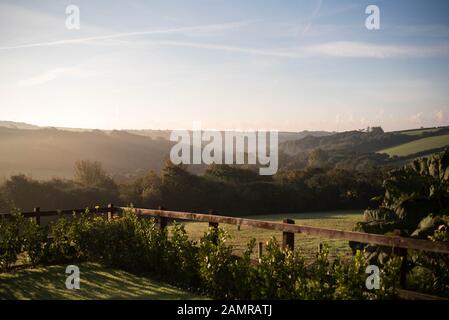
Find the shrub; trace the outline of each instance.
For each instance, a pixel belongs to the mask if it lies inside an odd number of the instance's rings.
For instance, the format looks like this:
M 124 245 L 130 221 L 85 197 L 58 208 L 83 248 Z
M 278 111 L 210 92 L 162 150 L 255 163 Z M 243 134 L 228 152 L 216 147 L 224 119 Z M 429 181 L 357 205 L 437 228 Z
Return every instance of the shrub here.
M 29 262 L 32 266 L 36 266 L 41 264 L 45 264 L 49 262 L 48 227 L 44 227 L 40 226 L 33 220 L 28 220 L 25 226 L 23 236 L 23 250 L 26 254 Z
M 444 296 L 449 296 L 449 255 L 436 253 L 424 252 L 419 252 L 415 257 L 415 267 L 412 273 L 411 284 L 421 290 Z M 440 229 L 435 231 L 433 235 L 429 237 L 431 241 L 440 241 L 449 242 L 449 232 L 446 226 L 442 226 Z M 419 279 L 424 275 L 425 279 Z
M 20 253 L 22 249 L 22 238 L 20 234 L 20 227 L 23 222 L 23 217 L 17 213 L 12 215 L 10 221 L 3 219 L 0 220 L 0 268 L 3 272 L 9 270 L 12 265 L 17 261 L 17 258 Z
M 297 252 L 281 249 L 276 239 L 274 238 L 267 242 L 265 253 L 262 257 L 259 265 L 255 266 L 254 277 L 254 287 L 252 299 L 290 299 L 297 296 L 303 296 L 304 291 L 305 267 L 303 258 Z
M 235 259 L 232 255 L 233 247 L 226 242 L 229 240 L 229 236 L 224 230 L 216 228 L 210 228 L 201 239 L 199 245 L 199 250 L 198 254 L 199 258 L 199 264 L 200 276 L 205 288 L 208 293 L 220 298 L 229 298 L 233 295 L 230 291 L 230 285 L 233 281 L 232 270 Z
M 200 263 L 199 265 L 198 248 L 195 242 L 189 239 L 185 230 L 184 225 L 175 223 L 173 226 L 171 233 L 170 241 L 167 241 L 167 248 L 165 248 L 166 262 L 168 268 L 166 270 L 171 279 L 176 283 L 184 286 L 191 287 L 199 283 L 200 279 L 199 273 Z
M 87 260 L 100 262 L 107 266 L 119 268 L 129 271 L 148 274 L 179 286 L 207 293 L 211 297 L 222 299 L 373 299 L 393 297 L 401 263 L 401 258 L 389 257 L 381 268 L 381 289 L 372 292 L 365 289 L 367 259 L 361 250 L 348 262 L 330 261 L 327 248 L 319 252 L 311 263 L 307 265 L 301 252 L 281 248 L 275 237 L 267 242 L 265 253 L 258 264 L 254 265 L 251 258 L 255 245 L 255 239 L 250 242 L 242 256 L 238 257 L 233 254 L 234 248 L 229 242 L 229 236 L 224 230 L 211 227 L 197 243 L 189 239 L 183 225 L 174 224 L 169 234 L 168 229 L 161 230 L 154 219 L 139 218 L 131 211 L 127 211 L 119 218 L 110 221 L 87 212 L 80 215 L 67 218 L 62 216 L 48 227 L 40 227 L 33 221 L 26 222 L 20 215 L 15 215 L 11 221 L 1 221 L 0 226 L 1 236 L 0 246 L 1 252 L 0 261 L 3 271 L 16 262 L 18 255 L 24 250 L 31 265 L 82 261 Z M 442 274 L 438 281 L 445 281 Z M 52 240 L 48 240 L 48 235 L 52 235 Z

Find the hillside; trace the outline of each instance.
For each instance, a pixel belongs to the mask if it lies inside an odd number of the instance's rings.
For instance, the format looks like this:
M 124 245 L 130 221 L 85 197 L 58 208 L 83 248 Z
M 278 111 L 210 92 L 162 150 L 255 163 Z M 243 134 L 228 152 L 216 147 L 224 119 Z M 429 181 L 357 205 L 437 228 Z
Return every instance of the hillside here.
M 374 152 L 382 148 L 390 147 L 402 144 L 416 139 L 416 137 L 402 134 L 385 132 L 380 128 L 378 128 L 370 132 L 358 131 L 351 131 L 333 134 L 333 135 L 317 137 L 315 136 L 308 136 L 299 140 L 285 142 L 281 146 L 285 153 L 292 155 L 298 154 L 302 152 L 309 152 L 312 150 L 319 148 L 326 151 L 353 152 L 363 153 Z
M 141 175 L 150 170 L 159 171 L 168 157 L 173 142 L 168 141 L 170 130 L 133 130 L 111 131 L 68 128 L 45 128 L 23 123 L 0 121 L 0 180 L 14 174 L 25 173 L 37 179 L 46 179 L 54 177 L 72 178 L 74 163 L 78 160 L 91 160 L 100 161 L 108 173 L 119 181 Z M 412 155 L 422 155 L 434 152 L 449 144 L 449 128 L 436 128 L 409 130 L 398 132 L 385 132 L 380 128 L 373 128 L 369 131 L 352 131 L 337 133 L 321 131 L 279 132 L 280 152 L 280 168 L 303 168 L 308 165 L 311 152 L 320 148 L 325 152 L 317 163 L 344 168 L 363 168 L 375 165 L 380 166 L 402 164 L 399 160 L 405 160 Z M 204 172 L 205 166 L 197 165 L 189 167 L 192 172 L 199 173 Z M 394 161 L 387 158 L 394 155 L 404 157 Z
M 120 131 L 115 131 L 108 133 L 99 130 L 80 132 L 76 132 L 54 129 L 45 129 L 29 130 L 6 128 L 0 128 L 0 170 L 0 176 L 7 176 L 19 173 L 31 174 L 34 178 L 40 179 L 54 177 L 72 177 L 74 164 L 78 160 L 94 160 L 102 162 L 106 170 L 119 178 L 133 173 L 144 172 L 150 169 L 159 170 L 164 160 L 169 154 L 170 142 L 166 140 L 157 140 Z
M 168 141 L 171 130 L 129 130 L 113 131 L 70 128 L 46 128 L 24 123 L 1 121 L 0 126 L 0 175 L 0 180 L 8 177 L 13 174 L 23 173 L 32 176 L 37 179 L 46 179 L 54 177 L 72 178 L 74 163 L 78 160 L 91 160 L 100 161 L 106 170 L 118 180 L 142 174 L 150 170 L 160 171 L 164 161 L 168 158 L 172 142 Z M 293 141 L 310 135 L 317 136 L 326 136 L 332 134 L 324 131 L 311 132 L 305 131 L 301 132 L 280 132 L 279 141 Z M 193 172 L 204 172 L 204 166 L 190 166 Z
M 316 137 L 329 136 L 335 133 L 332 132 L 322 131 L 309 131 L 305 131 L 295 132 L 279 132 L 279 141 L 280 143 L 288 141 L 293 141 L 301 139 L 310 136 Z M 146 130 L 124 130 L 127 132 L 134 134 L 153 138 L 154 139 L 158 138 L 169 139 L 171 131 L 169 130 L 154 130 L 148 129 Z
M 0 127 L 18 129 L 39 129 L 39 127 L 34 125 L 21 122 L 5 121 L 0 121 Z

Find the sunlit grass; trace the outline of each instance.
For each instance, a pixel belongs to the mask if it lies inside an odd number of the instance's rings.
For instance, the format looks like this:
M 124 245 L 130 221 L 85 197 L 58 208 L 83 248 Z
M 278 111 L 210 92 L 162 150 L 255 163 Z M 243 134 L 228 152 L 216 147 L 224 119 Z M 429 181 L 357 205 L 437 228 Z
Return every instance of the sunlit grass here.
M 108 268 L 96 263 L 84 263 L 79 264 L 80 272 L 80 290 L 70 290 L 66 288 L 65 283 L 67 275 L 65 271 L 66 266 L 52 266 L 30 269 L 19 270 L 13 273 L 0 273 L 0 299 L 92 299 L 96 300 L 103 299 L 147 299 L 151 300 L 168 299 L 198 299 L 199 297 L 166 284 L 119 270 Z
M 394 147 L 378 151 L 378 153 L 385 153 L 391 156 L 405 156 L 425 151 L 444 147 L 449 145 L 449 134 L 444 135 L 429 137 L 402 144 Z
M 321 212 L 283 215 L 267 215 L 251 216 L 246 218 L 279 222 L 286 218 L 293 219 L 297 225 L 315 226 L 318 227 L 343 230 L 352 230 L 356 222 L 364 219 L 361 211 L 337 211 L 335 212 Z M 265 243 L 274 236 L 281 244 L 282 240 L 282 232 L 261 229 L 245 226 L 241 226 L 239 231 L 237 226 L 233 225 L 220 224 L 220 227 L 227 231 L 231 238 L 231 242 L 234 246 L 236 254 L 242 253 L 246 248 L 251 239 L 255 238 L 257 242 Z M 331 257 L 342 256 L 347 256 L 352 254 L 347 241 L 343 240 L 334 240 L 323 238 L 308 236 L 301 234 L 295 234 L 295 249 L 301 251 L 308 258 L 313 257 L 318 250 L 320 243 L 328 245 Z M 208 223 L 186 222 L 185 226 L 187 233 L 192 240 L 198 241 L 208 229 Z M 253 258 L 257 258 L 257 252 L 254 252 Z

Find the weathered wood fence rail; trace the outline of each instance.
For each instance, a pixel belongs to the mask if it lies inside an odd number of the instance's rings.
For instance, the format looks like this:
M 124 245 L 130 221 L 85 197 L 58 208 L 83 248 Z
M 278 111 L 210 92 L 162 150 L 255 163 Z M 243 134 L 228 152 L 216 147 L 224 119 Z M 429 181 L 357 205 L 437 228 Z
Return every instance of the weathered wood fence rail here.
M 211 211 L 210 214 L 206 214 L 172 211 L 166 210 L 161 207 L 157 209 L 132 208 L 128 207 L 116 207 L 112 204 L 107 207 L 98 207 L 83 209 L 48 211 L 42 211 L 36 207 L 33 212 L 26 212 L 21 214 L 25 217 L 35 218 L 37 223 L 40 224 L 41 217 L 49 217 L 59 215 L 74 215 L 83 213 L 87 210 L 94 213 L 105 214 L 110 219 L 126 210 L 131 210 L 139 216 L 148 216 L 157 218 L 161 227 L 164 228 L 168 225 L 168 220 L 181 220 L 201 222 L 208 222 L 210 227 L 218 228 L 220 223 L 241 226 L 249 226 L 257 228 L 284 232 L 282 246 L 294 249 L 294 233 L 301 233 L 307 235 L 331 239 L 345 240 L 368 244 L 372 244 L 389 247 L 403 257 L 403 267 L 401 271 L 401 287 L 406 288 L 406 281 L 407 249 L 438 253 L 449 254 L 449 243 L 439 242 L 394 236 L 389 236 L 357 232 L 307 226 L 300 225 L 296 225 L 294 221 L 286 218 L 282 223 L 218 215 Z M 432 297 L 408 291 L 407 293 L 408 297 L 413 296 L 419 298 Z M 7 218 L 12 214 L 0 214 L 1 218 Z

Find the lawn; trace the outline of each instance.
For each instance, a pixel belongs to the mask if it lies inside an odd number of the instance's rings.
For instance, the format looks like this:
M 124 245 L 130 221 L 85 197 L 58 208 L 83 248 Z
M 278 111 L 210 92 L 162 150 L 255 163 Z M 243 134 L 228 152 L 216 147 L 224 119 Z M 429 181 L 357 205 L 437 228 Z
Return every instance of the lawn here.
M 351 231 L 357 221 L 363 221 L 363 214 L 359 211 L 335 211 L 333 212 L 325 212 L 305 213 L 282 215 L 267 215 L 251 216 L 246 218 L 279 222 L 286 218 L 293 219 L 297 225 L 303 225 Z M 260 229 L 242 225 L 239 231 L 236 225 L 230 225 L 220 224 L 220 227 L 226 230 L 231 237 L 231 242 L 234 246 L 237 255 L 245 249 L 247 244 L 253 237 L 258 242 L 265 243 L 274 236 L 281 244 L 282 238 L 282 232 Z M 331 257 L 342 256 L 349 256 L 351 251 L 348 245 L 348 241 L 342 240 L 333 240 L 309 236 L 301 234 L 295 234 L 295 249 L 301 251 L 308 259 L 316 254 L 320 243 L 329 245 Z M 199 240 L 204 233 L 209 228 L 207 223 L 188 222 L 183 224 L 185 224 L 186 230 L 191 239 L 195 240 Z M 257 252 L 255 252 L 253 258 L 257 258 Z
M 449 146 L 449 134 L 444 135 L 429 137 L 417 140 L 403 144 L 390 148 L 379 151 L 377 153 L 385 153 L 391 156 L 406 156 L 420 152 L 440 148 L 445 146 Z
M 67 275 L 65 271 L 66 266 L 61 265 L 19 270 L 13 273 L 0 273 L 0 299 L 91 299 L 148 299 L 152 300 L 169 299 L 198 299 L 199 297 L 166 284 L 152 280 L 148 278 L 134 275 L 124 271 L 107 268 L 95 263 L 83 263 L 78 265 L 80 269 L 80 290 L 70 290 L 65 287 L 65 282 Z

